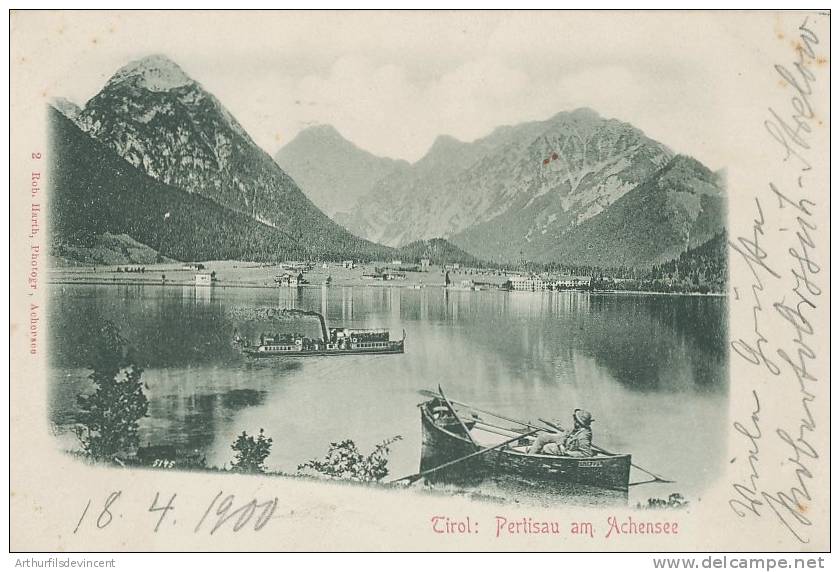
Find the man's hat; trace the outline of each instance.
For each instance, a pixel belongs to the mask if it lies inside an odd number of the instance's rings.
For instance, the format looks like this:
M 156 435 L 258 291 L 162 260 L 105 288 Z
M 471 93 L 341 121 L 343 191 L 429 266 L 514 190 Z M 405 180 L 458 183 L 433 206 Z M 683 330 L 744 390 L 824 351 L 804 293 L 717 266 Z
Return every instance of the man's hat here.
M 590 412 L 582 409 L 574 409 L 574 415 L 575 419 L 582 425 L 588 427 L 594 420 Z

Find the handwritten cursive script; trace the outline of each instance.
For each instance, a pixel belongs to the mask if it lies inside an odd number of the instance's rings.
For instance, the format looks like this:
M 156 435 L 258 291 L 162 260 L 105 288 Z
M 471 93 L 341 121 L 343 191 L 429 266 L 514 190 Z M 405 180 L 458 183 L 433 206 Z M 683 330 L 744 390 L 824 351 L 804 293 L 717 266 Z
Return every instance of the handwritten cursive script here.
M 814 367 L 818 358 L 813 341 L 816 332 L 812 321 L 818 312 L 823 290 L 819 285 L 821 268 L 817 261 L 818 246 L 815 237 L 819 230 L 815 197 L 817 182 L 813 181 L 813 134 L 819 122 L 813 102 L 817 81 L 813 68 L 817 59 L 816 47 L 821 41 L 806 17 L 797 30 L 796 59 L 792 63 L 775 65 L 774 70 L 783 83 L 795 91 L 785 111 L 771 107 L 763 126 L 773 141 L 780 146 L 782 163 L 791 175 L 786 184 L 771 180 L 762 194 L 755 197 L 755 215 L 751 231 L 730 241 L 730 247 L 751 272 L 753 335 L 730 341 L 733 353 L 770 376 L 776 386 L 758 382 L 752 391 L 753 407 L 748 421 L 734 421 L 733 428 L 746 443 L 745 454 L 732 459 L 732 463 L 743 457 L 746 477 L 731 485 L 735 494 L 729 500 L 730 509 L 741 518 L 773 516 L 798 542 L 809 543 L 813 521 L 806 515 L 815 499 L 813 492 L 814 464 L 821 456 L 812 439 L 818 425 L 813 412 L 817 385 L 820 381 Z M 793 424 L 787 417 L 770 429 L 762 429 L 762 414 L 763 393 L 781 390 L 795 412 Z M 761 464 L 770 465 L 761 454 L 765 449 L 784 453 L 774 464 L 772 480 L 764 476 Z M 786 256 L 775 258 L 765 245 L 770 238 L 788 243 Z M 781 221 L 778 228 L 770 228 L 770 220 Z M 766 439 L 773 439 L 772 448 L 763 446 Z M 779 481 L 788 483 L 777 487 Z

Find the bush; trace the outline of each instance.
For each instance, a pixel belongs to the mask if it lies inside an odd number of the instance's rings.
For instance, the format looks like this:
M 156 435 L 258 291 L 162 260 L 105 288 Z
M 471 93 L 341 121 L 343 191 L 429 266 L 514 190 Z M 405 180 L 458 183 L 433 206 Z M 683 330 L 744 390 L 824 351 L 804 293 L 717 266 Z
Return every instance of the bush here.
M 141 380 L 142 369 L 135 364 L 129 354 L 126 341 L 120 334 L 118 327 L 110 322 L 105 322 L 96 335 L 89 356 L 89 367 L 93 370 L 89 378 L 97 389 L 90 396 L 80 395 L 76 398 L 80 408 L 79 423 L 76 432 L 86 454 L 98 460 L 113 459 L 119 454 L 128 454 L 139 445 L 138 421 L 148 413 L 148 403 Z
M 323 460 L 314 459 L 298 466 L 298 472 L 304 474 L 311 472 L 330 478 L 350 480 L 364 482 L 378 481 L 388 475 L 388 456 L 391 444 L 403 438 L 398 435 L 379 444 L 378 444 L 370 455 L 364 456 L 358 449 L 354 441 L 349 439 L 336 443 L 331 443 L 328 453 Z
M 234 460 L 231 466 L 232 471 L 248 473 L 264 473 L 266 469 L 264 462 L 266 458 L 270 455 L 273 438 L 266 437 L 262 428 L 256 438 L 249 435 L 244 431 L 237 438 L 231 447 L 236 452 Z

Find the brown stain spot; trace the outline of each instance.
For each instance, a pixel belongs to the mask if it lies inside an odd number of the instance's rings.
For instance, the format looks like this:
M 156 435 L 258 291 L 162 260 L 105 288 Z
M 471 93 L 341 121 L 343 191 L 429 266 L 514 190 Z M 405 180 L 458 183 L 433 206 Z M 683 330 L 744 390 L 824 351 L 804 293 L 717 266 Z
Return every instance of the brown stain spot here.
M 802 504 L 801 502 L 798 502 L 796 506 L 797 510 L 802 514 L 805 514 L 809 510 L 807 506 Z
M 98 38 L 94 37 L 91 41 L 92 44 L 97 45 L 99 42 Z
M 779 40 L 783 40 L 785 36 L 782 25 L 781 19 L 779 15 L 780 14 L 776 14 L 774 25 L 774 30 Z
M 826 65 L 828 62 L 827 58 L 823 57 L 817 57 L 815 60 L 816 64 L 822 66 Z

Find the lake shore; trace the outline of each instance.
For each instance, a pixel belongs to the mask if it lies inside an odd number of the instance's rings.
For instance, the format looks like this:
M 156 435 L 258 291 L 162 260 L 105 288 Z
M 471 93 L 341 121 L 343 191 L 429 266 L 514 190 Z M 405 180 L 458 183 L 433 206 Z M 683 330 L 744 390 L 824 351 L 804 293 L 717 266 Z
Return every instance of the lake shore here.
M 93 266 L 70 266 L 49 268 L 47 283 L 58 285 L 169 286 L 227 288 L 278 288 L 274 277 L 289 271 L 279 264 L 266 264 L 236 261 L 211 261 L 202 263 L 203 269 L 187 268 L 183 263 L 166 263 L 145 265 Z M 445 287 L 446 271 L 442 266 L 432 266 L 424 271 L 405 271 L 396 266 L 381 263 L 358 264 L 353 268 L 347 268 L 335 263 L 327 263 L 327 267 L 319 266 L 305 272 L 306 283 L 303 288 L 320 288 L 325 286 L 329 279 L 329 287 L 379 287 L 416 289 Z M 506 291 L 500 289 L 509 276 L 501 271 L 485 271 L 450 269 L 450 291 L 472 291 L 468 285 L 461 285 L 462 281 L 471 281 L 481 290 Z M 593 290 L 595 294 L 727 297 L 727 293 L 715 292 L 666 292 L 635 290 Z M 389 280 L 365 278 L 383 266 L 389 266 L 392 272 L 400 272 L 405 277 Z M 196 286 L 196 273 L 215 273 L 212 286 Z M 513 291 L 515 295 L 532 294 L 536 292 Z M 143 268 L 142 272 L 123 270 L 127 268 Z
M 275 277 L 287 273 L 298 273 L 279 264 L 266 264 L 231 261 L 210 261 L 201 263 L 202 269 L 188 268 L 184 263 L 169 263 L 145 265 L 94 266 L 76 267 L 56 267 L 49 270 L 48 281 L 55 284 L 174 285 L 194 286 L 196 273 L 214 273 L 213 287 L 260 288 L 277 288 Z M 367 264 L 359 264 L 352 268 L 345 268 L 340 264 L 328 263 L 326 267 L 319 265 L 304 272 L 306 282 L 305 287 L 320 287 L 328 281 L 331 286 L 439 287 L 445 286 L 445 270 L 436 265 L 423 272 L 406 271 L 396 266 L 380 262 Z M 463 280 L 470 279 L 497 287 L 505 282 L 506 276 L 501 273 L 481 273 L 450 270 L 450 279 L 455 286 Z M 390 272 L 400 273 L 405 277 L 391 280 L 371 279 L 364 276 L 374 274 L 376 269 L 388 266 Z M 144 268 L 143 272 L 124 272 L 124 268 Z

